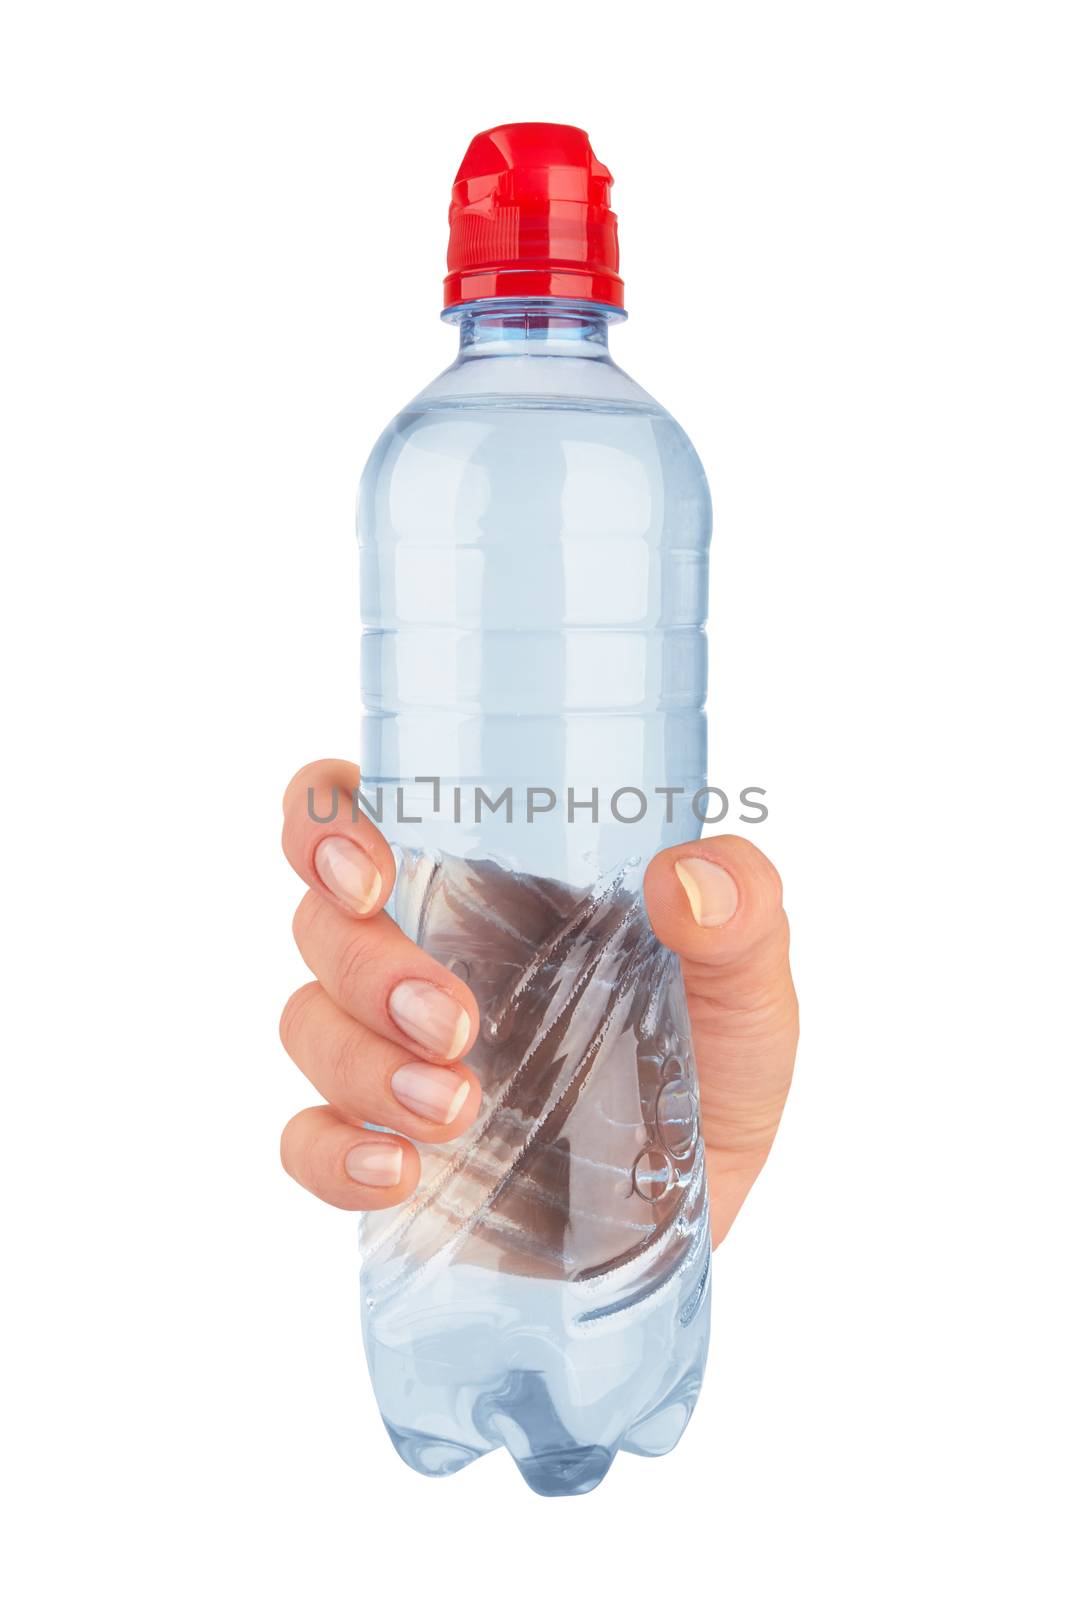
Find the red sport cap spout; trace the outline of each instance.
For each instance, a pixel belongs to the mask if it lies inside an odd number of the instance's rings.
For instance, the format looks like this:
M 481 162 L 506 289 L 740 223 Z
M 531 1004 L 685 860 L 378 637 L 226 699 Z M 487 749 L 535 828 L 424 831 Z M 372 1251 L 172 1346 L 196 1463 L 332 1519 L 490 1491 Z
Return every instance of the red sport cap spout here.
M 587 133 L 576 127 L 549 123 L 511 123 L 478 134 L 471 142 L 453 185 L 445 294 L 445 309 L 467 302 L 502 297 L 560 297 L 623 307 L 623 282 L 620 276 L 616 216 L 610 207 L 611 173 L 593 154 Z

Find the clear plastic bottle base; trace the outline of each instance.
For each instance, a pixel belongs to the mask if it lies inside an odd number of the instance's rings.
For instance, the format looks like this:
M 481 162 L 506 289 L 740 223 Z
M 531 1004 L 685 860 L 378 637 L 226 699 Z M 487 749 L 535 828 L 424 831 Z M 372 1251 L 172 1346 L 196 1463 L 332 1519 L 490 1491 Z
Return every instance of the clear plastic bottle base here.
M 651 1412 L 631 1426 L 616 1445 L 580 1444 L 569 1436 L 547 1391 L 542 1373 L 514 1371 L 498 1394 L 484 1396 L 476 1410 L 485 1433 L 484 1449 L 417 1430 L 396 1427 L 383 1417 L 389 1437 L 403 1462 L 428 1477 L 448 1477 L 498 1448 L 507 1448 L 529 1488 L 546 1498 L 586 1494 L 603 1482 L 619 1449 L 641 1456 L 656 1457 L 673 1450 L 687 1427 L 700 1390 L 704 1364 L 703 1350 L 699 1362 Z

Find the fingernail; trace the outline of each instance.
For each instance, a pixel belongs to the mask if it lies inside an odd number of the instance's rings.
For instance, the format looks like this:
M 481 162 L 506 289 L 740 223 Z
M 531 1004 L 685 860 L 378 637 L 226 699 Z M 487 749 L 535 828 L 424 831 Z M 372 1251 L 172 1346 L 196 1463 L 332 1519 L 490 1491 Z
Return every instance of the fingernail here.
M 688 898 L 695 922 L 704 927 L 717 927 L 727 922 L 736 913 L 739 897 L 735 881 L 722 867 L 701 858 L 690 858 L 675 862 L 676 874 Z
M 359 914 L 364 914 L 374 906 L 381 892 L 382 878 L 369 855 L 355 843 L 343 837 L 328 837 L 318 845 L 314 857 L 316 871 L 328 888 L 347 906 Z
M 428 1052 L 452 1058 L 462 1051 L 470 1034 L 470 1022 L 465 1010 L 443 990 L 425 980 L 404 980 L 393 989 L 388 999 L 388 1010 L 394 1022 L 418 1045 Z
M 365 1185 L 377 1187 L 393 1187 L 400 1181 L 403 1163 L 403 1150 L 399 1146 L 376 1142 L 365 1142 L 355 1146 L 347 1153 L 344 1164 L 347 1174 L 355 1181 Z
M 395 1097 L 410 1111 L 437 1124 L 446 1125 L 453 1121 L 469 1094 L 470 1084 L 468 1079 L 450 1069 L 418 1063 L 408 1063 L 392 1074 L 391 1085 Z

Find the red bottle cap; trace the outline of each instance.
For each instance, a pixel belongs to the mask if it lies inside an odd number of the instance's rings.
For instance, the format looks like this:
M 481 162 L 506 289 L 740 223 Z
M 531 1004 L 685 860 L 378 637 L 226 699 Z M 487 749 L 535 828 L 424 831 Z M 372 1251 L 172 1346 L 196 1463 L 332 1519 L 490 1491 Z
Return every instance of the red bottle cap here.
M 611 173 L 593 154 L 587 133 L 575 127 L 549 123 L 516 123 L 499 126 L 473 138 L 453 186 L 444 306 L 489 298 L 547 296 L 591 301 L 623 308 L 623 283 L 618 273 L 617 221 L 610 207 Z

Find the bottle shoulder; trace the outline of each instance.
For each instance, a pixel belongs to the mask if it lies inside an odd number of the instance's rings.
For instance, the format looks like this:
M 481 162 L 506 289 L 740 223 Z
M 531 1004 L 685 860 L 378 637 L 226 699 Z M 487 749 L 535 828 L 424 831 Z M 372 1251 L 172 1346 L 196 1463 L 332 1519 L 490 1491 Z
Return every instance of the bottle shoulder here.
M 692 547 L 708 543 L 711 519 L 710 495 L 702 464 L 686 433 L 668 412 L 620 368 L 605 360 L 497 356 L 490 359 L 458 361 L 422 390 L 387 426 L 370 455 L 360 487 L 360 541 L 391 532 L 401 537 L 409 528 L 424 532 L 428 521 L 444 533 L 447 523 L 466 529 L 493 523 L 494 513 L 539 507 L 541 526 L 569 533 L 606 522 L 654 540 L 669 525 L 672 539 Z

